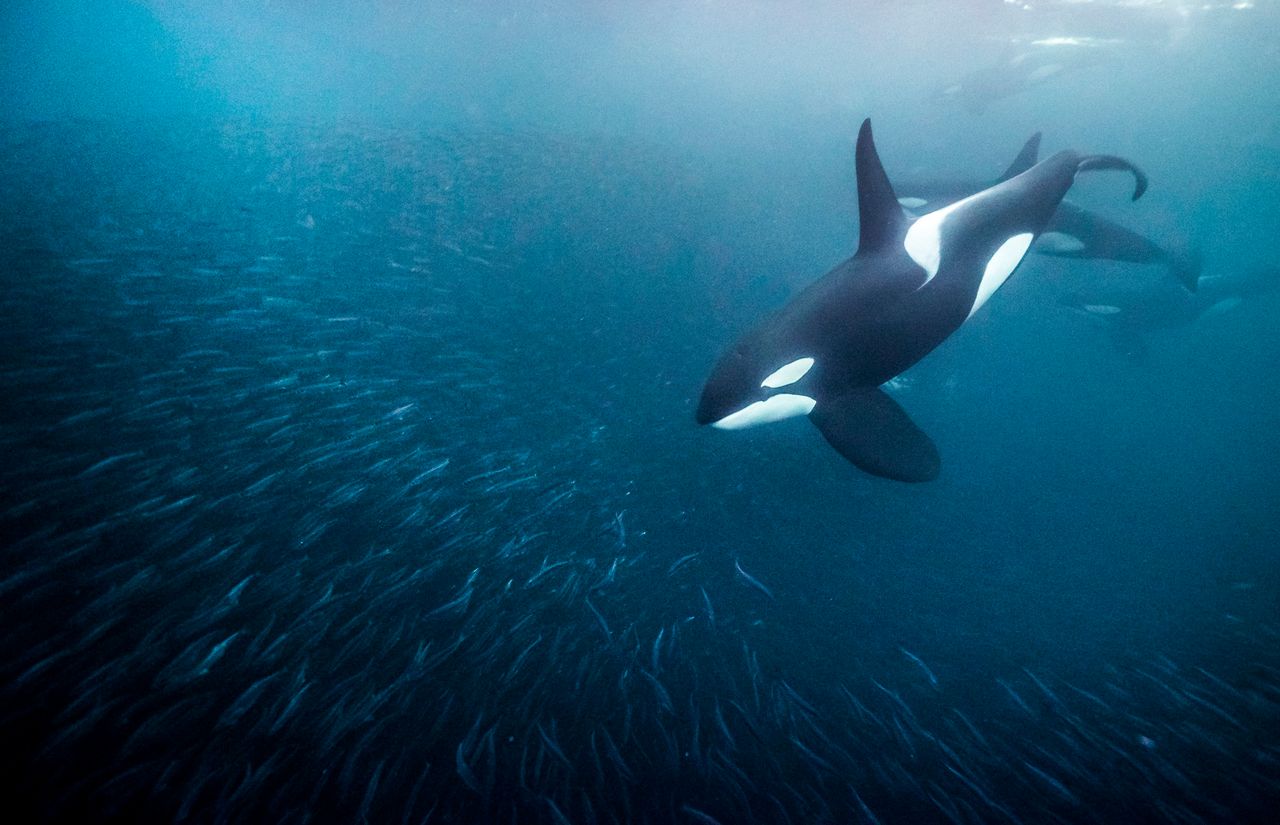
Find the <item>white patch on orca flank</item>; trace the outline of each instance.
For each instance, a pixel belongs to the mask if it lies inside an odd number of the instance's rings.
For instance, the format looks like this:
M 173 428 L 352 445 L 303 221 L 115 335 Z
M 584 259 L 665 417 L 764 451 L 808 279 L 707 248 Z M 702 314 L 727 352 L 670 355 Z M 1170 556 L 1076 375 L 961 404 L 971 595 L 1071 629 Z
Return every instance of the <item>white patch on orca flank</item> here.
M 1036 241 L 1038 247 L 1051 252 L 1064 253 L 1077 252 L 1085 248 L 1085 244 L 1078 238 L 1070 234 L 1054 231 L 1050 231 L 1041 235 Z
M 986 266 L 972 307 L 968 317 L 972 316 L 1008 278 L 1022 260 L 1034 238 L 1034 233 L 1024 232 L 1009 238 L 999 247 Z
M 794 383 L 804 376 L 811 369 L 815 362 L 812 357 L 804 357 L 793 361 L 776 370 L 762 381 L 761 387 L 773 389 L 785 386 Z
M 926 276 L 924 283 L 928 283 L 937 273 L 940 265 L 941 248 L 941 227 L 947 216 L 957 208 L 971 199 L 963 200 L 922 216 L 911 225 L 904 238 L 903 247 L 911 259 L 925 270 Z
M 1113 305 L 1097 304 L 1085 304 L 1082 308 L 1087 312 L 1096 315 L 1112 315 L 1119 314 L 1122 310 L 1118 307 Z
M 929 202 L 925 199 L 917 197 L 901 197 L 897 199 L 899 204 L 905 208 L 910 209 L 914 209 L 923 206 Z
M 719 429 L 732 430 L 741 429 L 778 421 L 797 416 L 809 414 L 816 405 L 816 400 L 810 397 L 796 394 L 776 394 L 762 401 L 758 401 L 713 423 L 712 426 Z

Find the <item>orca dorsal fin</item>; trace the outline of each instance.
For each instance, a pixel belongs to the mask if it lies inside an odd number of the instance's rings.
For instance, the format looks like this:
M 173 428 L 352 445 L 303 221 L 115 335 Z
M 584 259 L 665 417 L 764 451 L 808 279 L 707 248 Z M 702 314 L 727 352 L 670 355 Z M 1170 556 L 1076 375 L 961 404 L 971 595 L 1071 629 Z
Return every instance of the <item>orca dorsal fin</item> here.
M 1036 164 L 1042 135 L 1040 132 L 1036 132 L 1026 142 L 1019 153 L 995 183 L 1001 183 L 1026 171 Z
M 855 160 L 859 215 L 859 252 L 875 250 L 897 241 L 907 222 L 907 217 L 895 193 L 876 151 L 870 122 L 868 118 L 862 122 L 857 141 Z

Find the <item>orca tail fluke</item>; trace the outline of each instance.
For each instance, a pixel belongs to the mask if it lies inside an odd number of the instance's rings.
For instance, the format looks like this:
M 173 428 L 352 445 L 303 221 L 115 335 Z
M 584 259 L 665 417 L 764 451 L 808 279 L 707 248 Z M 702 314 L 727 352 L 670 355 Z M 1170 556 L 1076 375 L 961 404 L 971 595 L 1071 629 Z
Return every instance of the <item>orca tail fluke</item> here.
M 1120 157 L 1109 155 L 1091 155 L 1082 157 L 1078 162 L 1076 169 L 1077 173 L 1085 171 L 1098 170 L 1118 170 L 1131 172 L 1135 179 L 1135 188 L 1131 199 L 1135 201 L 1141 197 L 1148 187 L 1148 177 L 1136 165 Z
M 907 482 L 923 482 L 935 479 L 940 471 L 940 458 L 936 447 L 928 435 L 918 428 L 903 409 L 884 391 L 878 388 L 850 390 L 834 397 L 823 398 L 809 416 L 826 440 L 846 459 L 867 473 L 889 479 Z

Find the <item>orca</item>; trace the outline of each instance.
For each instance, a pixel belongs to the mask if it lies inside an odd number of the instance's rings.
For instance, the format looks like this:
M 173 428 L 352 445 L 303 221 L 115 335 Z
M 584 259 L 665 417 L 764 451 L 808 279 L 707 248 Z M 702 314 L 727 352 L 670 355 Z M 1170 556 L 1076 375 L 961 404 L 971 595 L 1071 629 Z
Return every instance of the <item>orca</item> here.
M 1096 259 L 1138 264 L 1161 265 L 1189 291 L 1195 292 L 1201 268 L 1199 256 L 1195 250 L 1183 244 L 1174 249 L 1166 249 L 1142 235 L 1064 199 L 1042 234 L 1037 239 L 1032 251 L 1045 255 L 1077 259 Z M 908 210 L 919 212 L 940 208 L 1025 171 L 1036 163 L 1042 134 L 1037 132 L 1028 139 L 1014 160 L 1000 177 L 988 182 L 974 180 L 926 181 L 907 183 L 899 187 L 902 196 L 898 200 Z
M 1224 315 L 1254 298 L 1280 290 L 1280 267 L 1258 267 L 1236 275 L 1213 275 L 1202 278 L 1200 290 L 1193 294 L 1166 284 L 1151 284 L 1138 288 L 1079 291 L 1063 296 L 1060 304 L 1090 319 L 1104 329 L 1117 353 L 1138 361 L 1148 355 L 1147 336 L 1153 333 L 1188 326 L 1197 321 Z
M 852 464 L 873 475 L 908 482 L 925 482 L 938 476 L 941 464 L 936 445 L 883 389 L 883 385 L 922 359 L 969 319 L 1013 273 L 1037 236 L 1042 233 L 1079 171 L 1114 169 L 1128 171 L 1135 177 L 1134 200 L 1146 190 L 1147 178 L 1134 164 L 1117 157 L 1063 151 L 1002 182 L 915 219 L 902 208 L 876 151 L 869 119 L 859 130 L 855 154 L 860 237 L 856 253 L 798 294 L 793 300 L 737 340 L 717 361 L 704 387 L 695 415 L 698 424 L 733 430 L 807 414 L 831 446 Z
M 981 115 L 996 101 L 1023 94 L 1067 74 L 1095 66 L 1111 58 L 1110 42 L 1093 38 L 1063 38 L 1059 37 L 1036 41 L 1023 48 L 1009 42 L 992 64 L 970 71 L 957 80 L 938 87 L 932 95 L 934 102 L 960 104 L 972 115 Z

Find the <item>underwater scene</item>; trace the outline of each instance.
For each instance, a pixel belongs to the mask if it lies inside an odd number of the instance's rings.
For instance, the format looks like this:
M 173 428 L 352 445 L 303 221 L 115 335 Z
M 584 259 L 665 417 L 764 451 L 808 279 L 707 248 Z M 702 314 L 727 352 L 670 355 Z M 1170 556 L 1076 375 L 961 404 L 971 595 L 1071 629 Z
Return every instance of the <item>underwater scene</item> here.
M 1116 0 L 502 2 L 17 0 L 0 11 L 0 752 L 9 823 L 1262 823 L 1280 820 L 1280 3 Z

